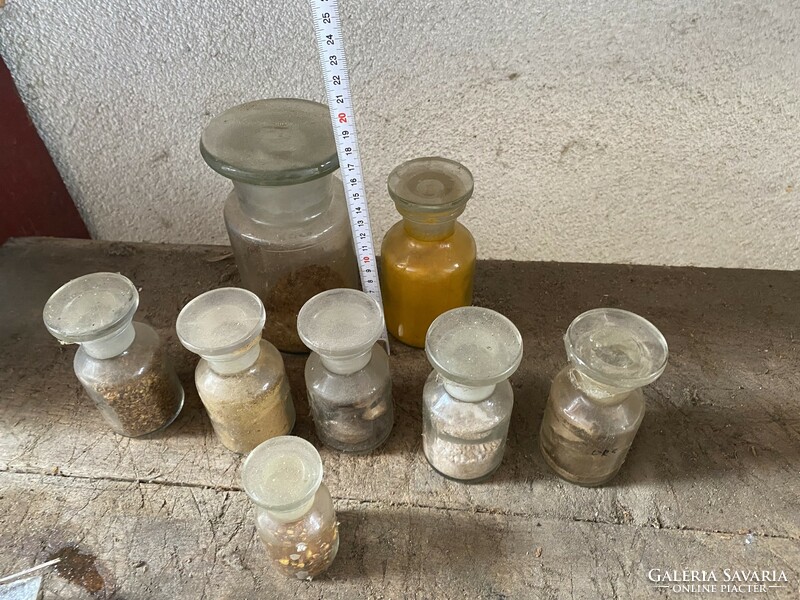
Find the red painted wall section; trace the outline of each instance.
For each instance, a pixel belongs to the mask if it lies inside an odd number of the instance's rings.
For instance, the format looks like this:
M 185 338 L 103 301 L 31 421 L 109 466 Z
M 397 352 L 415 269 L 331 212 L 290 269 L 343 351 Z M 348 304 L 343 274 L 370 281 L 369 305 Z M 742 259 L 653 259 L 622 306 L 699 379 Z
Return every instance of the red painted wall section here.
M 89 234 L 45 146 L 29 117 L 4 61 L 0 57 L 0 244 L 10 237 L 33 236 L 44 236 L 88 238 Z

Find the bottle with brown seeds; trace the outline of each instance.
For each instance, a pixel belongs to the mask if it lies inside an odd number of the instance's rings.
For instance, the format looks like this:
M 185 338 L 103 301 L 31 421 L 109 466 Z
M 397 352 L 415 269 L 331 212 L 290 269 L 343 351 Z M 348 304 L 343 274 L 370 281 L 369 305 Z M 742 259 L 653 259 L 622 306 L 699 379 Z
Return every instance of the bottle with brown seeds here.
M 131 281 L 118 273 L 93 273 L 68 282 L 52 295 L 44 308 L 43 317 L 48 330 L 63 344 L 75 343 L 80 345 L 74 360 L 74 369 L 77 377 L 111 428 L 119 434 L 132 437 L 149 434 L 166 426 L 176 418 L 183 405 L 184 391 L 168 359 L 158 334 L 149 326 L 132 320 L 138 306 L 138 292 Z

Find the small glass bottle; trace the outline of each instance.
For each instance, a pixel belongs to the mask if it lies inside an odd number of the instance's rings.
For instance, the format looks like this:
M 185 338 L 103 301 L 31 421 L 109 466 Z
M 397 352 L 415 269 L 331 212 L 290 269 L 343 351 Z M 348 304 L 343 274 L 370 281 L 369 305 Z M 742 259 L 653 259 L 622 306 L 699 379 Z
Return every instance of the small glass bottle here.
M 231 244 L 243 285 L 261 298 L 269 315 L 265 337 L 283 352 L 307 352 L 296 332 L 296 316 L 304 303 L 318 292 L 335 288 L 360 288 L 360 280 L 342 182 L 334 175 L 339 165 L 328 109 L 325 105 L 301 99 L 269 99 L 251 102 L 231 108 L 214 118 L 205 129 L 201 138 L 201 153 L 211 168 L 232 180 L 233 188 L 225 204 L 224 217 Z
M 63 344 L 80 344 L 74 359 L 74 369 L 76 376 L 107 422 L 116 433 L 130 437 L 146 435 L 168 426 L 179 414 L 184 402 L 184 391 L 176 374 L 167 357 L 164 346 L 155 330 L 143 323 L 132 321 L 139 304 L 138 292 L 132 282 L 121 274 L 100 272 L 83 276 L 69 282 L 54 292 L 44 307 L 43 318 L 48 331 Z
M 321 458 L 314 446 L 300 437 L 282 436 L 265 441 L 253 450 L 244 461 L 241 477 L 244 489 L 255 506 L 256 528 L 273 566 L 286 576 L 303 580 L 308 580 L 324 572 L 332 563 L 337 553 L 339 544 L 338 525 L 330 493 L 322 481 L 323 469 Z
M 388 179 L 388 191 L 403 219 L 391 227 L 384 237 L 381 252 L 381 282 L 387 328 L 399 340 L 411 346 L 423 347 L 427 330 L 435 318 L 449 309 L 471 305 L 476 257 L 475 241 L 468 229 L 456 221 L 473 193 L 473 179 L 469 169 L 454 161 L 437 157 L 427 157 L 407 161 L 394 169 Z
M 583 313 L 571 323 L 564 338 L 569 364 L 559 372 L 552 383 L 540 430 L 540 448 L 547 463 L 559 476 L 571 482 L 586 486 L 601 485 L 614 477 L 622 466 L 644 416 L 645 402 L 641 388 L 655 381 L 665 370 L 668 354 L 667 342 L 657 328 L 640 316 L 620 309 L 602 308 Z
M 298 317 L 298 331 L 301 339 L 313 351 L 306 363 L 305 378 L 308 396 L 318 436 L 324 444 L 341 451 L 350 452 L 367 452 L 382 444 L 389 437 L 393 424 L 393 406 L 391 390 L 391 379 L 387 354 L 380 344 L 376 343 L 383 329 L 382 311 L 377 301 L 363 292 L 349 289 L 337 289 L 318 294 L 305 304 Z
M 295 420 L 295 411 L 282 357 L 272 344 L 261 338 L 266 316 L 263 304 L 255 294 L 240 288 L 220 288 L 202 294 L 191 301 L 181 310 L 176 323 L 177 333 L 181 343 L 190 351 L 201 356 L 195 371 L 195 381 L 198 393 L 209 416 L 215 433 L 226 448 L 239 453 L 247 453 L 267 439 L 287 434 L 292 430 Z
M 511 321 L 497 312 L 482 307 L 465 307 L 448 311 L 435 320 L 428 331 L 425 348 L 428 359 L 434 369 L 426 381 L 423 391 L 423 449 L 428 462 L 440 473 L 449 478 L 464 481 L 477 481 L 487 478 L 502 462 L 513 404 L 513 391 L 508 379 L 517 370 L 522 357 L 522 337 Z

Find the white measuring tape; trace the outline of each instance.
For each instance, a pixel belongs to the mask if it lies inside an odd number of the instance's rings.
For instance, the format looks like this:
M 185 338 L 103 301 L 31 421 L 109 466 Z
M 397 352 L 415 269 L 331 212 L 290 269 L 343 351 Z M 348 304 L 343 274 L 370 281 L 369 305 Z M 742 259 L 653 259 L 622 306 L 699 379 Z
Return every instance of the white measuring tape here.
M 338 0 L 310 0 L 320 59 L 340 166 L 348 207 L 363 291 L 376 299 L 383 306 L 372 233 L 367 203 L 347 67 L 339 9 Z M 385 326 L 381 339 L 389 350 L 388 336 Z

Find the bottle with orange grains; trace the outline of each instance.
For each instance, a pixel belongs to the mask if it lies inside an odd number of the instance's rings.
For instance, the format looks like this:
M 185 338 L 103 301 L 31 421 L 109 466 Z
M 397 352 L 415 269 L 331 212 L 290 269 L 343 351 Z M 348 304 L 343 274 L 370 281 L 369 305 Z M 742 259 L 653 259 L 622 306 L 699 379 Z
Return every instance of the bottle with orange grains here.
M 473 179 L 469 170 L 458 162 L 439 157 L 425 157 L 407 161 L 394 169 L 388 179 L 388 191 L 403 219 L 390 228 L 383 240 L 381 254 L 381 277 L 386 325 L 394 337 L 411 346 L 424 347 L 426 333 L 433 320 L 446 311 L 471 304 L 476 253 L 475 241 L 468 229 L 457 222 L 473 192 Z

